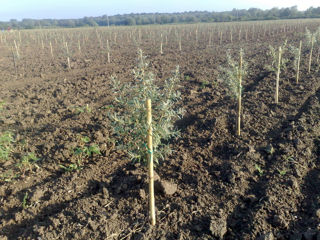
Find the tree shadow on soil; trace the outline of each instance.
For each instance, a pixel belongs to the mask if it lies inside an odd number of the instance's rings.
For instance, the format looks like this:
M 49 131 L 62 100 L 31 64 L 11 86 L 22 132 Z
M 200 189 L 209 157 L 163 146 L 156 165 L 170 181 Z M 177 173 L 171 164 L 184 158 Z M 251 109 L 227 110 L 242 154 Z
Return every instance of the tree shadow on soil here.
M 20 237 L 25 236 L 32 237 L 30 236 L 34 234 L 38 235 L 34 231 L 34 226 L 48 226 L 52 225 L 52 220 L 51 222 L 50 217 L 58 214 L 70 206 L 74 203 L 82 199 L 91 197 L 93 195 L 97 194 L 100 190 L 100 183 L 94 180 L 89 180 L 87 190 L 82 193 L 76 197 L 70 200 L 63 201 L 58 203 L 51 204 L 45 207 L 38 213 L 30 218 L 21 221 L 20 223 L 16 224 L 15 223 L 7 225 L 2 228 L 0 233 L 5 235 L 10 240 L 14 240 Z M 3 214 L 8 217 L 12 214 L 12 209 L 10 209 Z M 18 209 L 14 211 L 17 213 L 23 209 Z M 34 239 L 41 236 L 34 236 L 33 235 Z
M 315 150 L 316 154 L 318 157 L 315 164 L 318 168 L 317 167 L 309 171 L 304 178 L 304 182 L 301 187 L 303 188 L 302 193 L 305 197 L 301 203 L 300 207 L 302 214 L 302 218 L 298 219 L 290 224 L 290 229 L 294 232 L 298 227 L 303 228 L 302 231 L 306 231 L 310 228 L 314 230 L 319 226 L 313 224 L 317 222 L 318 215 L 316 217 L 316 212 L 320 207 L 320 176 L 320 136 L 314 140 Z
M 247 204 L 245 208 L 243 206 L 243 200 L 235 207 L 233 212 L 229 215 L 227 220 L 228 226 L 232 226 L 232 231 L 241 239 L 245 238 L 245 235 L 252 233 L 254 225 L 255 216 L 263 204 L 268 200 L 266 196 L 267 190 L 269 186 L 268 178 L 264 175 L 256 182 L 251 183 L 245 195 L 254 194 L 259 201 L 254 202 L 249 205 Z M 282 132 L 287 126 L 289 120 L 297 120 L 301 117 L 303 113 L 307 111 L 310 107 L 313 95 L 310 95 L 305 101 L 299 109 L 297 114 L 294 116 L 288 116 L 278 125 L 280 126 L 269 131 L 266 138 L 268 142 L 279 144 L 280 143 L 285 143 L 290 141 L 282 137 Z M 312 180 L 320 171 L 311 171 L 305 179 L 305 183 L 307 187 L 304 193 L 308 196 L 307 198 L 310 203 L 314 203 L 315 197 L 311 195 L 314 187 L 313 182 L 311 185 Z M 277 155 L 281 155 L 281 152 L 276 151 L 271 159 L 267 160 L 265 167 L 265 172 L 270 172 L 270 171 L 277 160 L 276 157 Z M 317 96 L 320 96 L 320 89 L 316 93 Z M 226 235 L 226 239 L 233 236 Z M 305 218 L 306 219 L 311 215 L 306 215 Z
M 42 180 L 42 181 L 35 184 L 26 188 L 20 190 L 14 193 L 14 195 L 16 198 L 21 200 L 21 202 L 26 193 L 34 192 L 37 188 L 42 186 L 48 183 L 48 182 L 52 182 L 58 179 L 64 173 L 61 171 L 55 171 L 49 176 L 45 179 Z M 8 220 L 13 218 L 16 213 L 22 210 L 23 209 L 19 208 L 13 207 L 4 212 L 2 212 L 2 217 L 1 215 L 2 220 Z M 6 195 L 3 197 L 8 197 L 11 195 L 12 197 L 12 189 L 10 189 L 5 192 Z M 43 197 L 45 201 L 46 199 L 46 198 L 50 197 L 48 192 Z M 28 197 L 32 197 L 32 194 L 31 196 Z

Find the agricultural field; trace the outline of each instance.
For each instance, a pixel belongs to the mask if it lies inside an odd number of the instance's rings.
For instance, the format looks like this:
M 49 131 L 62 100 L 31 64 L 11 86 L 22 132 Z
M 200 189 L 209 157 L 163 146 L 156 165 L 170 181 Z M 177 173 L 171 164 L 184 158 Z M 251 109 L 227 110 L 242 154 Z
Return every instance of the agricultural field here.
M 299 20 L 156 26 L 25 30 L 0 33 L 0 239 L 249 239 L 320 239 L 320 30 L 320 20 L 316 19 Z M 131 102 L 122 100 L 117 96 L 129 97 L 141 75 L 148 71 L 154 74 L 152 83 L 163 98 L 167 92 L 178 94 L 172 104 L 171 125 L 167 130 L 180 132 L 161 142 L 163 146 L 170 148 L 171 153 L 157 159 L 155 183 L 156 226 L 150 226 L 148 204 L 148 169 L 142 158 L 137 162 L 128 150 L 142 141 L 128 136 L 136 130 L 137 119 L 130 120 L 128 113 L 136 107 L 120 105 Z M 237 126 L 239 94 L 241 98 L 241 134 Z M 235 81 L 242 72 L 242 87 L 235 91 L 239 83 L 230 81 L 235 74 Z M 297 58 L 301 41 L 299 77 L 297 81 Z M 278 104 L 275 99 L 277 74 L 279 78 Z M 157 114 L 157 101 L 152 101 L 153 114 Z M 178 80 L 169 89 L 167 79 Z M 243 61 L 240 72 L 238 64 L 241 54 Z M 278 62 L 280 46 L 283 58 Z M 124 127 L 116 126 L 120 121 Z

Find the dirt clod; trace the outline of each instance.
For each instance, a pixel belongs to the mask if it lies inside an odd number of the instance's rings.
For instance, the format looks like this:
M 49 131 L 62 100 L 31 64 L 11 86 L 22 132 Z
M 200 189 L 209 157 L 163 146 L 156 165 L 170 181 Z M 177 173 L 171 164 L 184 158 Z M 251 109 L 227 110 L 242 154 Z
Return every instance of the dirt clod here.
M 164 180 L 158 180 L 154 182 L 155 191 L 159 193 L 161 193 L 165 195 L 173 195 L 177 190 L 177 184 Z
M 259 237 L 258 240 L 274 240 L 275 239 L 273 233 L 271 232 L 264 234 Z
M 227 223 L 225 219 L 221 218 L 217 219 L 211 219 L 210 224 L 210 231 L 213 236 L 218 238 L 219 239 L 223 239 L 223 238 L 227 231 Z

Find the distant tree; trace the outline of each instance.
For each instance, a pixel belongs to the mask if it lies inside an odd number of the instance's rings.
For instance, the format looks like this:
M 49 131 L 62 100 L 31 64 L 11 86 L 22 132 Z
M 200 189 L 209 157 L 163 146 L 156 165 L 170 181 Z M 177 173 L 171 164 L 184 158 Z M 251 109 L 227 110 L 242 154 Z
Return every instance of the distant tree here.
M 125 21 L 125 25 L 131 25 L 129 26 L 136 25 L 136 22 L 134 18 L 132 17 L 127 17 L 127 19 Z
M 60 20 L 59 25 L 63 27 L 71 28 L 76 26 L 76 24 L 74 20 L 70 19 L 66 19 L 64 20 Z
M 30 19 L 22 19 L 22 20 L 21 24 L 22 28 L 28 29 L 32 29 L 36 27 L 36 20 Z
M 17 20 L 15 19 L 11 19 L 10 22 L 11 27 L 14 28 L 18 28 L 19 26 L 19 24 Z
M 279 14 L 280 18 L 289 18 L 289 17 L 291 13 L 290 9 L 288 8 L 284 8 L 279 10 Z
M 197 17 L 192 15 L 188 15 L 186 18 L 186 22 L 190 23 L 194 23 L 199 21 L 198 20 Z
M 94 27 L 98 26 L 98 25 L 92 17 L 88 18 L 90 17 L 84 17 L 83 20 L 84 25 L 90 26 L 94 26 Z
M 176 13 L 152 13 L 130 14 L 109 16 L 105 15 L 98 17 L 86 17 L 79 19 L 60 19 L 62 20 L 48 19 L 37 20 L 31 19 L 24 19 L 20 21 L 13 19 L 7 22 L 0 22 L 0 27 L 4 29 L 8 27 L 30 29 L 35 28 L 66 27 L 98 26 L 117 25 L 137 25 L 156 24 L 179 23 L 211 22 L 227 22 L 232 21 L 255 20 L 277 19 L 300 18 L 311 18 L 320 17 L 320 7 L 317 8 L 311 7 L 305 11 L 299 11 L 296 6 L 288 8 L 274 8 L 267 10 L 263 10 L 256 8 L 251 8 L 247 10 L 243 9 L 233 9 L 232 11 L 216 12 L 200 11 Z
M 170 15 L 170 23 L 177 23 L 178 21 L 178 17 L 176 15 L 172 15 L 171 17 Z

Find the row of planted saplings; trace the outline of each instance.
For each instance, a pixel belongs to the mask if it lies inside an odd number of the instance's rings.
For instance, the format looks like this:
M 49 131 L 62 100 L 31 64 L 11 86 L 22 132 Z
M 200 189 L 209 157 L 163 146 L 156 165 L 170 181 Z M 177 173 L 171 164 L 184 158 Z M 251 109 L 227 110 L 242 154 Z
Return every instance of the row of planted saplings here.
M 233 96 L 236 96 L 238 104 L 237 119 L 237 135 L 240 136 L 241 132 L 241 106 L 242 80 L 243 76 L 245 76 L 247 72 L 247 66 L 243 59 L 243 51 L 241 48 L 239 55 L 239 61 L 235 61 L 227 52 L 227 66 L 220 69 L 223 75 L 223 79 L 225 80 L 227 85 Z M 283 53 L 287 52 L 293 56 L 293 67 L 295 71 L 295 75 L 296 83 L 299 84 L 302 46 L 303 41 L 301 40 L 298 47 L 292 45 L 288 46 L 286 41 L 279 47 L 277 52 L 273 46 L 269 46 L 269 50 L 268 54 L 271 59 L 271 64 L 267 68 L 276 74 L 275 102 L 277 105 L 279 102 L 279 83 L 281 70 L 287 66 L 288 61 L 289 60 L 283 57 Z M 320 27 L 318 30 L 312 33 L 310 30 L 306 29 L 305 39 L 305 43 L 308 54 L 307 63 L 308 61 L 307 68 L 309 74 L 311 71 L 313 56 L 314 47 L 318 45 L 320 44 Z M 319 65 L 320 47 L 318 46 L 318 53 L 316 59 L 317 64 Z
M 157 161 L 164 158 L 171 153 L 170 146 L 163 143 L 163 140 L 167 140 L 179 134 L 174 129 L 173 123 L 178 117 L 183 115 L 183 111 L 175 108 L 175 103 L 180 99 L 180 94 L 176 89 L 179 74 L 178 68 L 173 77 L 166 81 L 164 88 L 159 88 L 155 83 L 155 76 L 146 69 L 148 65 L 141 51 L 139 53 L 139 65 L 134 71 L 136 82 L 129 87 L 124 87 L 123 82 L 119 81 L 114 77 L 112 82 L 112 86 L 117 94 L 115 103 L 113 105 L 114 113 L 109 115 L 113 129 L 118 139 L 117 143 L 124 146 L 132 160 L 145 161 L 147 158 L 149 167 L 149 202 L 151 221 L 152 225 L 156 224 L 155 212 L 154 187 L 153 180 L 154 176 L 153 169 L 153 160 Z M 241 101 L 242 79 L 245 75 L 247 71 L 247 65 L 243 58 L 243 51 L 240 50 L 239 61 L 236 61 L 227 53 L 227 67 L 220 69 L 229 88 L 238 99 L 238 111 L 237 134 L 240 135 L 241 131 Z M 289 49 L 286 42 L 279 47 L 278 55 L 274 48 L 270 47 L 270 54 L 273 58 L 271 69 L 276 72 L 277 77 L 276 102 L 278 103 L 279 81 L 281 68 L 285 65 L 285 60 L 282 56 L 283 49 Z M 311 34 L 311 47 L 310 51 L 312 51 L 319 33 L 311 33 L 307 31 L 307 43 L 309 43 L 309 34 Z M 298 77 L 300 63 L 302 42 L 300 43 L 298 54 L 293 54 L 297 60 L 296 70 Z M 158 102 L 154 106 L 153 117 L 151 114 L 151 102 Z M 308 69 L 312 68 L 310 59 Z M 291 51 L 296 53 L 298 51 Z
M 69 49 L 68 42 L 65 38 L 65 37 L 62 33 L 62 35 L 54 37 L 54 41 L 57 45 L 60 41 L 61 43 L 61 49 L 62 49 L 65 56 L 68 69 L 71 69 L 70 58 L 71 58 L 71 54 Z M 21 40 L 19 40 L 13 39 L 13 46 L 9 47 L 12 55 L 15 71 L 17 74 L 18 62 L 21 57 Z M 45 38 L 40 35 L 39 36 L 39 42 L 41 42 L 42 49 L 45 49 L 45 45 L 46 47 L 47 45 L 50 50 L 50 54 L 53 59 L 55 54 L 52 41 L 47 38 L 48 41 L 46 45 L 43 40 Z M 108 38 L 106 41 L 106 50 L 107 62 L 110 63 L 111 61 L 110 50 L 111 50 Z M 80 55 L 82 54 L 81 46 L 80 35 L 79 35 L 77 47 Z M 102 45 L 101 37 L 100 36 L 96 30 L 96 35 L 98 42 Z M 88 37 L 83 35 L 83 42 L 88 41 Z M 21 36 L 20 31 L 19 32 L 19 36 Z M 46 36 L 48 35 L 43 35 Z
M 114 111 L 109 114 L 110 122 L 120 148 L 126 151 L 133 161 L 140 161 L 148 163 L 149 178 L 149 212 L 152 226 L 156 224 L 154 188 L 154 161 L 163 160 L 166 156 L 172 152 L 169 145 L 163 143 L 171 138 L 180 135 L 173 126 L 174 121 L 183 116 L 183 110 L 175 108 L 177 101 L 181 99 L 181 95 L 177 88 L 177 84 L 179 80 L 179 70 L 178 67 L 173 77 L 165 81 L 164 87 L 159 88 L 155 83 L 155 75 L 148 71 L 148 64 L 140 49 L 139 54 L 139 63 L 134 72 L 135 81 L 131 83 L 129 87 L 113 76 L 110 85 L 116 94 L 115 99 L 111 107 Z M 228 52 L 226 66 L 220 68 L 221 75 L 232 95 L 236 96 L 238 101 L 237 130 L 237 135 L 241 135 L 241 111 L 242 79 L 247 75 L 247 64 L 244 58 L 244 53 L 241 49 L 239 55 L 239 60 L 234 60 Z M 297 73 L 296 81 L 299 82 L 299 70 L 301 55 L 302 42 L 301 41 L 298 48 L 288 47 L 286 40 L 279 48 L 278 54 L 274 48 L 270 46 L 269 55 L 272 61 L 268 68 L 276 73 L 276 85 L 275 102 L 278 103 L 279 83 L 281 69 L 288 62 L 282 57 L 283 49 L 294 55 L 294 67 Z M 151 114 L 151 102 L 157 103 L 153 105 L 153 114 Z M 306 38 L 308 43 L 309 39 L 307 31 Z M 313 45 L 316 41 L 312 38 Z M 314 33 L 315 38 L 318 33 Z
M 116 114 L 110 115 L 111 121 L 114 126 L 114 131 L 118 131 L 117 136 L 124 138 L 130 134 L 128 142 L 124 143 L 129 154 L 133 160 L 141 160 L 148 159 L 149 167 L 150 216 L 152 225 L 155 225 L 155 206 L 153 180 L 153 160 L 157 160 L 165 157 L 171 150 L 168 145 L 163 144 L 162 140 L 166 140 L 178 134 L 173 127 L 173 122 L 178 116 L 182 116 L 182 111 L 179 111 L 174 108 L 174 103 L 180 99 L 180 93 L 174 90 L 178 79 L 178 70 L 172 78 L 165 82 L 165 88 L 158 88 L 154 82 L 154 75 L 147 71 L 147 64 L 140 50 L 140 60 L 138 68 L 135 71 L 135 77 L 138 83 L 129 87 L 123 87 L 122 83 L 114 79 L 112 84 L 119 96 L 114 107 L 118 109 L 122 116 Z M 228 66 L 221 70 L 226 75 L 224 78 L 238 100 L 238 111 L 237 134 L 240 135 L 241 131 L 241 101 L 242 79 L 245 76 L 247 67 L 246 63 L 243 59 L 243 51 L 240 49 L 239 61 L 236 61 L 227 53 L 227 60 Z M 282 56 L 283 51 L 290 51 L 294 54 L 296 74 L 296 81 L 299 82 L 299 72 L 301 55 L 302 41 L 301 41 L 298 48 L 288 47 L 286 42 L 280 46 L 278 52 L 272 47 L 270 47 L 270 54 L 273 60 L 270 68 L 276 73 L 276 87 L 275 102 L 278 103 L 279 83 L 281 68 L 285 66 L 286 60 Z M 308 73 L 311 69 L 312 53 L 320 34 L 320 30 L 312 33 L 307 29 L 306 38 L 306 43 L 310 46 L 310 50 L 308 65 Z M 155 121 L 152 124 L 151 109 L 151 101 L 157 102 L 153 116 Z M 19 55 L 19 48 L 14 40 L 17 57 Z M 68 46 L 67 42 L 64 42 L 67 53 L 69 54 Z M 145 141 L 145 133 L 147 132 L 147 141 Z M 120 138 L 119 144 L 124 141 Z M 70 59 L 67 64 L 70 65 Z
M 243 51 L 241 48 L 239 55 L 239 61 L 233 60 L 229 53 L 227 53 L 227 67 L 220 67 L 221 76 L 229 90 L 230 94 L 233 96 L 235 96 L 238 102 L 237 121 L 237 135 L 241 135 L 241 108 L 242 96 L 241 98 L 242 90 L 242 80 L 243 76 L 247 74 L 247 64 L 243 60 Z M 291 45 L 288 46 L 286 39 L 285 42 L 279 47 L 277 52 L 273 46 L 270 45 L 268 55 L 270 57 L 271 63 L 267 67 L 267 69 L 276 74 L 275 103 L 278 104 L 279 102 L 279 90 L 280 74 L 282 69 L 286 68 L 288 63 L 288 59 L 284 57 L 284 52 L 286 52 L 293 57 L 293 67 L 295 71 L 295 75 L 296 83 L 299 84 L 300 72 L 301 58 L 302 46 L 302 42 L 301 40 L 298 47 Z M 320 27 L 318 30 L 312 33 L 310 30 L 306 29 L 305 39 L 305 43 L 307 47 L 309 54 L 307 61 L 308 61 L 308 73 L 312 72 L 311 71 L 313 51 L 316 44 L 320 45 Z M 317 58 L 317 64 L 319 64 L 320 46 L 319 48 Z
M 62 42 L 62 48 L 66 57 L 67 67 L 71 69 L 70 60 L 71 55 L 68 46 L 68 40 L 66 40 L 64 34 L 57 35 L 55 31 L 47 35 L 47 32 L 41 32 L 41 31 L 37 34 L 28 36 L 30 37 L 39 43 L 41 43 L 42 49 L 45 49 L 45 45 L 49 46 L 52 58 L 54 57 L 54 53 L 52 41 L 49 39 L 51 38 L 56 42 L 56 46 L 60 39 Z M 187 29 L 181 27 L 180 32 L 177 27 L 171 27 L 166 31 L 160 31 L 160 54 L 163 54 L 163 50 L 164 40 L 167 45 L 168 43 L 168 37 L 172 32 L 174 36 L 170 42 L 177 42 L 179 50 L 182 51 L 182 38 L 190 39 L 191 42 L 191 36 L 194 35 L 196 43 L 197 44 L 199 40 L 198 33 L 201 29 L 197 26 L 194 31 L 189 29 L 188 33 Z M 148 34 L 155 44 L 157 37 L 156 31 L 149 31 L 145 30 L 144 34 L 141 33 L 141 27 L 138 30 L 138 38 L 135 37 L 135 33 L 129 30 L 128 40 L 131 39 L 135 42 L 141 44 L 142 39 L 142 35 Z M 215 33 L 208 28 L 206 32 L 207 33 L 201 32 L 204 38 L 208 34 L 208 47 L 212 46 L 214 36 L 218 36 L 218 40 L 221 45 L 222 43 L 223 35 L 223 31 L 221 28 L 219 31 L 216 29 Z M 19 43 L 16 42 L 22 42 L 21 31 L 18 31 L 18 40 L 15 39 L 13 40 L 14 44 L 15 54 L 14 55 L 13 47 L 11 48 L 15 69 L 17 69 L 17 62 L 20 57 Z M 109 35 L 106 41 L 106 50 L 107 62 L 110 63 L 111 61 L 110 54 L 110 50 L 109 38 L 113 36 L 115 44 L 117 40 L 117 33 L 108 32 Z M 98 42 L 101 49 L 103 49 L 103 32 L 97 30 L 97 27 L 94 32 L 96 33 L 90 35 L 95 37 Z M 242 24 L 239 29 L 236 31 L 233 28 L 229 27 L 230 42 L 233 43 L 233 32 L 238 32 L 238 40 L 240 41 L 242 34 Z M 264 37 L 268 31 L 268 35 L 272 35 L 275 30 L 271 30 L 271 25 L 268 29 L 265 25 L 264 28 L 263 35 Z M 77 39 L 78 50 L 81 55 L 81 44 L 80 37 L 81 36 L 78 32 L 75 36 Z M 82 45 L 89 40 L 89 36 L 82 33 Z M 245 39 L 248 40 L 248 31 L 249 27 L 244 27 Z M 254 39 L 255 30 L 254 29 L 255 25 L 253 24 L 251 34 Z M 284 25 L 284 31 L 291 26 Z M 298 26 L 292 25 L 292 29 L 294 28 L 298 29 Z M 1 42 L 6 41 L 6 39 L 3 39 L 1 34 Z M 43 43 L 45 38 L 45 40 L 48 44 Z

